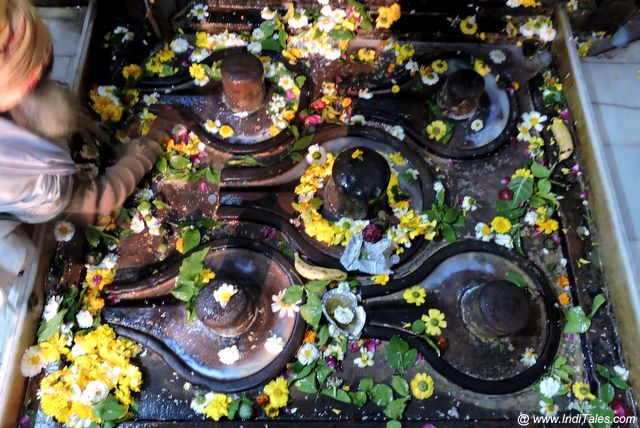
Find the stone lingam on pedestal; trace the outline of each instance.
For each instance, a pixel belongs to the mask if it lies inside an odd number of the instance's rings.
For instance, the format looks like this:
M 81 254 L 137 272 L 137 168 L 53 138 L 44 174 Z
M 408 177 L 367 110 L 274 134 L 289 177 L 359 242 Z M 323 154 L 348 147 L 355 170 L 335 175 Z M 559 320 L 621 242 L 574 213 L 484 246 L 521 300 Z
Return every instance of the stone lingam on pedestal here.
M 331 175 L 324 188 L 323 197 L 324 203 L 322 213 L 324 217 L 330 220 L 338 220 L 343 217 L 348 217 L 358 220 L 378 218 L 379 212 L 385 210 L 387 201 L 386 192 L 390 178 L 390 168 L 385 158 L 374 150 L 364 147 L 354 147 L 341 152 L 335 159 Z
M 221 72 L 223 92 L 223 98 L 225 105 L 235 113 L 241 113 L 250 114 L 255 112 L 263 106 L 265 99 L 266 90 L 265 86 L 263 65 L 257 57 L 247 52 L 237 53 L 224 59 L 221 65 Z
M 452 73 L 447 79 L 438 94 L 437 101 L 440 107 L 444 110 L 447 117 L 457 120 L 463 120 L 472 117 L 476 112 L 480 102 L 480 98 L 485 89 L 485 81 L 483 77 L 472 69 L 461 69 Z

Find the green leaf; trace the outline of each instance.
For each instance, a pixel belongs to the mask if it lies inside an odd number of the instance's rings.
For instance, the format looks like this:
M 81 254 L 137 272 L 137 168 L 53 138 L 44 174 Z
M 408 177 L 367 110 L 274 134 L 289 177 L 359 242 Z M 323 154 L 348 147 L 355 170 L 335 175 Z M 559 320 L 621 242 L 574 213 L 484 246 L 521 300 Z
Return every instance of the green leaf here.
M 399 399 L 393 400 L 384 410 L 384 414 L 388 417 L 392 419 L 401 419 L 407 404 L 409 397 L 405 397 Z
M 528 290 L 528 286 L 523 276 L 516 272 L 512 271 L 508 271 L 506 274 L 506 279 L 521 288 L 525 290 Z
M 415 365 L 418 353 L 416 349 L 409 349 L 411 350 L 407 351 L 403 354 L 402 366 L 403 364 L 403 369 L 406 370 L 414 366 Z
M 188 302 L 195 294 L 198 289 L 196 286 L 196 281 L 203 267 L 204 260 L 210 248 L 207 247 L 190 255 L 184 259 L 181 265 L 176 282 L 176 287 L 170 292 L 178 299 Z
M 300 76 L 296 76 L 295 81 L 298 87 L 301 88 L 303 87 L 306 81 L 306 76 L 302 75 L 298 75 Z
M 373 387 L 370 392 L 371 400 L 377 405 L 381 407 L 385 407 L 389 405 L 393 399 L 393 392 L 391 388 L 387 385 L 383 384 L 378 384 Z
M 547 205 L 546 204 L 545 200 L 537 196 L 533 196 L 529 201 L 529 205 L 533 208 L 538 208 L 542 207 Z
M 199 229 L 193 229 L 189 228 L 184 230 L 182 234 L 183 244 L 183 252 L 186 254 L 197 247 L 201 241 L 201 235 Z
M 66 309 L 61 310 L 47 322 L 41 323 L 39 327 L 37 332 L 38 342 L 42 342 L 47 340 L 54 336 L 59 330 L 62 322 L 67 311 Z
M 354 34 L 352 32 L 342 29 L 335 29 L 330 32 L 330 34 L 333 39 L 340 40 L 349 40 L 354 38 Z
M 409 396 L 409 387 L 408 383 L 404 378 L 400 376 L 394 375 L 392 379 L 392 381 L 391 385 L 394 391 L 399 395 L 403 397 L 405 397 Z
M 531 171 L 533 175 L 537 178 L 546 178 L 550 177 L 551 173 L 551 170 L 541 165 L 537 162 L 533 161 L 531 167 Z
M 306 304 L 300 307 L 300 312 L 303 318 L 311 327 L 316 328 L 320 321 L 322 313 L 322 304 L 321 300 L 318 296 L 314 294 L 307 295 L 307 300 Z
M 233 166 L 254 167 L 259 166 L 263 166 L 263 164 L 254 158 L 249 156 L 244 156 L 244 157 L 237 159 L 229 160 L 226 165 Z
M 510 181 L 507 187 L 513 191 L 512 206 L 516 206 L 521 202 L 528 200 L 533 194 L 533 181 L 530 177 L 526 178 L 521 176 L 517 176 Z
M 301 161 L 304 157 L 299 153 L 291 153 L 291 155 L 290 156 L 293 161 L 297 162 Z
M 205 176 L 207 181 L 212 184 L 216 185 L 220 183 L 220 173 L 214 170 L 210 167 L 205 168 Z
M 609 383 L 607 383 L 599 387 L 598 393 L 598 397 L 606 403 L 609 404 L 613 399 L 615 395 L 615 392 L 613 386 Z
M 108 395 L 105 399 L 98 403 L 92 406 L 92 411 L 95 416 L 103 421 L 116 421 L 122 418 L 126 415 L 128 409 L 127 406 L 121 405 L 114 395 Z
M 386 428 L 401 428 L 402 426 L 401 422 L 396 420 L 390 420 L 392 421 L 388 421 L 386 425 Z
M 286 48 L 287 36 L 287 35 L 286 31 L 283 30 L 279 32 L 278 39 L 280 46 L 282 49 Z
M 268 38 L 262 41 L 262 49 L 264 50 L 281 51 L 282 49 L 278 39 Z
M 358 407 L 361 407 L 365 405 L 367 401 L 367 394 L 363 391 L 358 391 L 354 392 L 350 392 L 349 395 L 353 404 Z
M 85 231 L 85 237 L 90 245 L 90 246 L 95 247 L 94 248 L 98 246 L 100 241 L 100 233 L 96 228 L 92 227 L 88 227 Z
M 629 386 L 623 378 L 619 376 L 614 376 L 610 378 L 610 382 L 617 388 L 621 390 L 626 390 L 630 387 Z
M 312 280 L 314 281 L 310 281 L 305 284 L 305 288 L 308 292 L 313 293 L 317 293 L 327 286 L 328 286 L 331 281 L 332 280 Z
M 299 285 L 292 285 L 287 288 L 283 297 L 284 304 L 296 304 L 302 300 L 303 287 Z
M 369 377 L 364 377 L 366 378 L 362 378 L 359 382 L 359 388 L 358 386 L 359 391 L 364 391 L 362 392 L 368 393 L 373 387 L 374 383 L 373 379 Z
M 156 163 L 155 167 L 157 171 L 161 173 L 165 173 L 167 171 L 167 167 L 168 167 L 166 158 L 162 157 L 156 162 Z
M 593 300 L 590 315 L 589 313 L 589 318 L 593 318 L 593 317 L 597 312 L 602 305 L 606 302 L 606 300 L 605 296 L 601 293 L 597 295 L 596 295 Z
M 387 344 L 385 347 L 385 355 L 388 362 L 392 367 L 398 370 L 403 370 L 403 354 L 409 350 L 409 346 L 407 342 L 400 338 L 395 335 Z
M 601 420 L 606 420 L 613 421 L 615 417 L 615 413 L 613 411 L 606 402 L 597 398 L 590 401 L 590 414 L 594 416 L 599 416 Z M 596 428 L 606 428 L 611 426 L 611 423 L 608 424 L 603 422 L 604 423 L 594 423 L 590 424 L 591 427 Z
M 264 21 L 260 26 L 265 35 L 265 38 L 268 38 L 272 36 L 274 32 L 276 26 L 276 22 L 274 21 Z
M 424 333 L 426 327 L 425 322 L 420 319 L 418 319 L 412 323 L 411 328 L 413 332 L 419 335 L 423 333 Z
M 325 364 L 319 364 L 316 373 L 316 377 L 320 385 L 324 385 L 326 379 L 335 371 L 329 367 Z
M 538 181 L 538 192 L 542 197 L 546 197 L 550 194 L 551 190 L 551 181 L 548 179 L 542 179 Z
M 327 325 L 323 325 L 320 329 L 317 334 L 318 346 L 322 346 L 327 343 L 329 336 L 329 330 Z
M 156 208 L 161 209 L 165 209 L 170 208 L 170 205 L 169 205 L 163 201 L 158 199 L 154 199 L 153 202 L 153 204 Z
M 567 308 L 564 312 L 566 320 L 566 323 L 563 330 L 563 333 L 585 333 L 589 328 L 591 324 L 590 318 L 585 314 L 583 308 L 578 306 Z
M 338 388 L 326 388 L 321 391 L 322 394 L 339 401 L 346 403 L 351 403 L 351 399 L 348 393 L 342 389 Z
M 237 412 L 239 408 L 241 401 L 241 399 L 237 399 L 232 401 L 228 408 L 228 416 L 227 416 L 230 420 L 234 419 Z
M 294 382 L 295 387 L 301 392 L 309 394 L 315 393 L 317 392 L 316 377 L 314 373 L 309 376 L 299 379 Z
M 187 157 L 179 155 L 172 155 L 169 160 L 169 163 L 171 167 L 178 170 L 182 170 L 190 166 L 191 162 Z
M 443 238 L 444 238 L 446 242 L 451 243 L 456 242 L 456 237 L 454 229 L 448 224 L 446 223 L 440 223 L 441 231 L 442 229 Z
M 606 379 L 608 379 L 611 377 L 610 370 L 606 367 L 600 364 L 597 364 L 596 366 L 599 374 Z
M 313 134 L 309 134 L 298 139 L 294 142 L 290 149 L 290 152 L 303 150 L 308 148 L 311 143 L 313 138 Z

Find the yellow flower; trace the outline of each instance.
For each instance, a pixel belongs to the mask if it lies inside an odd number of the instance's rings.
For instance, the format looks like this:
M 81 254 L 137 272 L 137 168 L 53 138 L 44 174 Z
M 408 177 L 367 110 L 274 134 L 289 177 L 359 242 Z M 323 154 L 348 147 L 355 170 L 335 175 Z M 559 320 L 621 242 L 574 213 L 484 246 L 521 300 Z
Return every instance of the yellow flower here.
M 207 267 L 200 272 L 200 275 L 204 283 L 208 283 L 209 282 L 213 279 L 215 278 L 215 273 L 209 269 Z
M 402 166 L 406 165 L 407 161 L 402 155 L 402 154 L 398 152 L 394 152 L 388 156 L 390 161 L 391 162 L 393 166 Z
M 556 220 L 552 219 L 545 219 L 537 222 L 536 224 L 539 228 L 541 232 L 543 232 L 548 235 L 557 230 L 558 230 L 559 226 L 558 222 Z
M 492 220 L 491 224 L 496 233 L 501 234 L 507 233 L 511 230 L 512 226 L 511 222 L 507 219 L 501 216 L 497 216 Z
M 197 48 L 204 49 L 210 49 L 214 47 L 215 42 L 209 39 L 209 35 L 205 32 L 196 32 L 196 40 L 195 45 Z
M 425 324 L 425 332 L 429 335 L 437 336 L 441 334 L 441 328 L 447 328 L 447 323 L 445 319 L 445 315 L 440 311 L 436 309 L 429 309 L 428 315 L 422 315 L 421 319 Z
M 229 406 L 233 400 L 225 394 L 219 393 L 215 393 L 212 400 L 204 409 L 204 414 L 216 421 L 223 417 L 228 417 L 229 413 Z
M 369 62 L 374 60 L 376 51 L 372 49 L 360 48 L 357 53 L 357 55 L 358 59 L 364 62 Z
M 401 15 L 401 11 L 399 3 L 395 3 L 389 7 L 378 7 L 378 16 L 376 19 L 376 27 L 388 29 L 395 21 L 399 19 Z
M 437 120 L 430 123 L 426 128 L 429 138 L 439 141 L 444 137 L 447 131 L 447 126 L 442 120 Z
M 391 91 L 393 93 L 398 93 L 400 90 L 400 88 L 397 84 L 392 86 Z
M 295 115 L 295 112 L 292 110 L 287 109 L 282 112 L 282 117 L 289 122 L 294 119 Z
M 183 238 L 181 237 L 177 239 L 175 245 L 176 251 L 181 254 L 183 254 L 184 253 Z
M 469 16 L 460 22 L 460 28 L 463 34 L 468 35 L 472 35 L 476 33 L 478 29 L 478 26 L 476 22 L 476 17 L 474 16 Z
M 530 170 L 525 168 L 523 168 L 515 171 L 516 172 L 512 175 L 512 179 L 516 177 L 522 177 L 526 179 L 532 176 L 532 174 Z
M 363 155 L 363 151 L 359 149 L 357 149 L 351 154 L 351 158 L 354 159 L 356 159 Z
M 287 405 L 289 394 L 288 386 L 286 380 L 282 377 L 278 377 L 267 384 L 264 388 L 264 392 L 269 398 L 269 405 L 277 409 L 284 407 Z
M 390 277 L 388 274 L 378 274 L 380 275 L 375 275 L 371 277 L 372 281 L 376 284 L 380 285 L 384 285 L 389 281 Z
M 403 292 L 403 296 L 405 300 L 408 304 L 414 304 L 417 306 L 419 306 L 426 302 L 425 301 L 426 291 L 420 286 L 417 285 L 407 289 Z
M 122 73 L 125 79 L 129 79 L 130 77 L 137 80 L 142 75 L 142 71 L 140 67 L 136 64 L 131 64 L 129 65 L 124 67 Z
M 448 69 L 448 63 L 443 60 L 439 59 L 434 61 L 433 62 L 431 66 L 432 70 L 438 73 L 445 73 Z
M 572 389 L 574 395 L 577 399 L 581 401 L 588 400 L 593 400 L 595 397 L 590 391 L 588 384 L 581 382 L 577 382 L 573 384 Z
M 281 129 L 275 126 L 271 126 L 269 129 L 269 132 L 272 137 L 274 137 L 278 135 L 281 131 Z
M 232 127 L 228 125 L 222 125 L 219 130 L 219 134 L 221 137 L 225 139 L 230 137 L 234 135 L 234 131 Z
M 479 59 L 475 59 L 474 64 L 474 71 L 484 77 L 485 76 L 489 73 L 490 73 L 491 69 L 483 60 Z
M 195 80 L 202 81 L 206 80 L 207 76 L 206 77 L 206 72 L 203 66 L 199 64 L 193 63 L 189 68 L 189 72 L 191 77 L 195 79 Z
M 425 373 L 417 373 L 414 377 L 410 383 L 411 391 L 416 398 L 420 400 L 426 399 L 432 396 L 434 391 L 434 382 L 431 376 Z

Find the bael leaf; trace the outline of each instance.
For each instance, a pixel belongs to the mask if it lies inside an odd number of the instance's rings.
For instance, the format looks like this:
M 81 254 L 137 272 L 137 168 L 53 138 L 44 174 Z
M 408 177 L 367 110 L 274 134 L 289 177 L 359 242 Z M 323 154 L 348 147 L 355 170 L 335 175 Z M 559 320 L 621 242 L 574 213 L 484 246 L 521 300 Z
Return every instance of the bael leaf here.
M 621 390 L 626 390 L 630 387 L 629 386 L 623 378 L 619 376 L 614 376 L 610 378 L 610 382 L 617 388 Z
M 103 421 L 107 422 L 116 421 L 124 417 L 127 413 L 129 407 L 120 404 L 116 397 L 112 395 L 108 395 L 105 399 L 99 402 L 92 406 L 92 410 L 94 415 L 95 416 Z
M 391 388 L 387 385 L 383 384 L 377 384 L 371 389 L 370 394 L 372 401 L 377 405 L 381 407 L 385 407 L 389 405 L 393 399 L 393 392 Z
M 359 388 L 358 386 L 359 391 L 362 391 L 368 393 L 373 387 L 374 383 L 373 379 L 369 377 L 364 377 L 366 378 L 362 378 L 359 382 Z
M 585 333 L 589 328 L 591 324 L 591 320 L 584 312 L 583 308 L 579 306 L 575 306 L 567 309 L 564 312 L 566 320 L 566 323 L 563 330 L 563 333 Z
M 154 199 L 152 203 L 158 209 L 165 209 L 170 208 L 170 205 L 169 205 L 163 201 L 158 199 Z
M 589 313 L 589 318 L 593 318 L 594 316 L 600 308 L 606 301 L 606 300 L 605 296 L 601 293 L 597 295 L 596 295 L 593 300 L 590 315 Z
M 314 281 L 310 281 L 305 284 L 305 288 L 308 292 L 313 293 L 317 293 L 327 286 L 328 286 L 331 281 L 332 280 L 312 280 Z
M 405 397 L 399 399 L 393 400 L 384 410 L 384 414 L 388 417 L 392 419 L 401 419 L 407 404 L 409 397 Z
M 316 328 L 320 321 L 322 313 L 322 303 L 320 298 L 315 294 L 311 294 L 307 296 L 307 300 L 306 304 L 300 307 L 300 312 L 303 318 L 308 324 L 314 328 Z
M 531 167 L 531 171 L 533 175 L 537 178 L 546 178 L 550 177 L 551 173 L 551 170 L 541 165 L 537 162 L 533 161 Z
M 66 309 L 61 310 L 47 322 L 40 325 L 37 332 L 38 342 L 42 342 L 47 340 L 54 336 L 59 330 L 62 322 L 67 311 Z
M 598 397 L 603 401 L 608 404 L 612 401 L 615 395 L 615 392 L 613 386 L 609 383 L 607 383 L 599 387 L 598 393 Z
M 542 179 L 538 181 L 538 192 L 540 196 L 544 198 L 549 196 L 551 191 L 551 184 L 550 180 L 546 179 Z
M 350 392 L 349 395 L 353 404 L 358 407 L 361 407 L 365 405 L 367 400 L 367 394 L 363 391 L 358 391 L 354 392 Z
M 403 397 L 405 397 L 409 396 L 409 387 L 408 383 L 404 378 L 400 376 L 394 375 L 392 379 L 392 383 L 391 384 L 394 391 L 399 395 Z
M 517 176 L 511 180 L 508 185 L 508 188 L 513 191 L 512 206 L 517 206 L 521 202 L 527 201 L 533 194 L 533 180 L 530 178 L 526 178 L 521 176 Z
M 315 393 L 317 392 L 316 377 L 314 373 L 309 376 L 299 379 L 294 382 L 294 386 L 301 392 L 309 394 Z
M 304 290 L 302 286 L 298 285 L 292 285 L 287 288 L 284 294 L 283 299 L 284 303 L 290 305 L 299 303 L 302 299 L 302 295 Z
M 321 391 L 322 394 L 339 401 L 346 403 L 351 403 L 351 399 L 348 393 L 342 389 L 338 388 L 326 388 Z
M 199 230 L 195 228 L 194 229 L 188 228 L 183 231 L 182 235 L 183 245 L 183 250 L 184 254 L 188 253 L 197 247 L 200 243 L 201 239 L 201 235 Z
M 516 272 L 512 271 L 508 271 L 506 274 L 506 279 L 519 287 L 523 289 L 528 290 L 528 286 L 523 276 Z
M 404 353 L 409 350 L 409 346 L 407 342 L 397 336 L 393 336 L 389 343 L 385 347 L 385 355 L 388 362 L 392 367 L 398 370 L 403 370 L 403 359 Z

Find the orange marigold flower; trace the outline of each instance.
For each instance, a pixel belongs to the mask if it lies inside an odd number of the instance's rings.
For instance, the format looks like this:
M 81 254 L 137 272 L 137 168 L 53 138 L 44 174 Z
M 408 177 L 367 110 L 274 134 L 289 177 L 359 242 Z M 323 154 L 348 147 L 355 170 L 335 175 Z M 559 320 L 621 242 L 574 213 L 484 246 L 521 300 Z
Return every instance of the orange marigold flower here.
M 269 399 L 268 395 L 264 394 L 257 396 L 255 402 L 260 406 L 264 406 L 268 404 L 269 403 Z
M 311 343 L 315 342 L 316 337 L 316 333 L 314 331 L 310 330 L 309 330 L 305 333 L 304 342 L 305 343 Z
M 560 304 L 564 306 L 569 304 L 570 300 L 569 296 L 567 293 L 563 293 L 558 296 L 558 300 Z
M 560 288 L 566 288 L 569 284 L 569 280 L 567 276 L 561 275 L 556 278 L 556 285 Z

